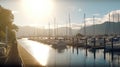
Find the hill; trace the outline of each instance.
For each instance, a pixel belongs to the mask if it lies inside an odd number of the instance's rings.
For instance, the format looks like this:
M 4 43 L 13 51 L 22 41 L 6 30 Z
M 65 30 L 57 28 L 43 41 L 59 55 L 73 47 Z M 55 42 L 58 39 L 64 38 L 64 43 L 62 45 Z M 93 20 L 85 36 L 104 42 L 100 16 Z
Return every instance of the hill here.
M 94 29 L 95 31 L 95 35 L 99 35 L 108 34 L 120 34 L 120 22 L 105 22 L 102 24 L 98 24 L 86 27 L 86 34 L 89 35 L 94 35 Z M 80 31 L 81 34 L 84 34 L 84 28 L 81 28 Z

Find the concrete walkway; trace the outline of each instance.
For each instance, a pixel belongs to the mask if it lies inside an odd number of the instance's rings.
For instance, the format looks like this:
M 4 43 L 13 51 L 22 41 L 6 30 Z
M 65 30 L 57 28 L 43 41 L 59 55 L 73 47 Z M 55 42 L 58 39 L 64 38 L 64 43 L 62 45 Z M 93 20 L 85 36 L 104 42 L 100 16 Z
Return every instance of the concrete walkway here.
M 23 66 L 24 67 L 42 67 L 36 60 L 33 56 L 28 53 L 21 45 L 18 45 L 18 48 L 19 54 L 22 60 Z

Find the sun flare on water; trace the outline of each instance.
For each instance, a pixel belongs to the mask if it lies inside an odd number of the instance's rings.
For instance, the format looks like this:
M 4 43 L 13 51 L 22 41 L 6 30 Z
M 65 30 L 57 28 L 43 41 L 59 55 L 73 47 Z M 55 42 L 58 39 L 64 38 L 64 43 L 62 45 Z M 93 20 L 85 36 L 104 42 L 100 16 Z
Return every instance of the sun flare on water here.
M 22 0 L 22 3 L 25 13 L 29 15 L 34 17 L 35 18 L 40 18 L 38 19 L 43 18 L 50 16 L 52 14 L 54 5 L 53 2 L 53 0 Z
M 46 66 L 49 59 L 49 55 L 50 47 L 46 45 L 42 44 L 44 43 L 40 43 L 33 41 L 29 40 L 25 38 L 21 40 L 23 41 L 21 42 L 25 43 L 22 45 L 35 59 L 41 64 L 39 65 Z

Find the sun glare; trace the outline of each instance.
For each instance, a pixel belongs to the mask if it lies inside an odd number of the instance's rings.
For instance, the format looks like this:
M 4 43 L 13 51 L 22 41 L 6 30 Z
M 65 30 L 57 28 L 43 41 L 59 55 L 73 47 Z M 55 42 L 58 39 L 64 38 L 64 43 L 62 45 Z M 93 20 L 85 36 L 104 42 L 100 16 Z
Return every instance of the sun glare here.
M 30 49 L 33 51 L 33 54 L 37 61 L 44 66 L 48 65 L 47 64 L 49 53 L 49 47 L 47 46 L 38 44 L 38 46 L 36 43 L 36 46 L 31 46 L 34 48 Z M 40 46 L 39 47 L 39 45 L 40 45 Z
M 23 42 L 23 44 L 21 44 L 35 59 L 42 65 L 45 66 L 47 65 L 49 54 L 50 47 L 46 45 L 42 44 L 44 43 L 40 43 L 33 41 L 31 41 L 25 38 L 20 41 Z M 22 40 L 23 40 L 24 41 L 22 41 Z M 25 45 L 24 46 L 24 44 L 25 44 Z
M 54 5 L 52 0 L 22 0 L 23 7 L 26 13 L 27 14 L 32 16 L 36 18 L 40 18 L 38 19 L 50 16 L 50 14 L 51 14 L 53 9 L 53 5 Z

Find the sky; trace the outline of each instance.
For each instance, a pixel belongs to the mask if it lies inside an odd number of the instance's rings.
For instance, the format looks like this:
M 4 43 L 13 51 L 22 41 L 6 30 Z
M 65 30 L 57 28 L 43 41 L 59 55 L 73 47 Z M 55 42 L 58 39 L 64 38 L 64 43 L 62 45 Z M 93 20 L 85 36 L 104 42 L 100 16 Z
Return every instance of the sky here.
M 106 20 L 107 17 L 109 13 L 114 14 L 116 15 L 116 11 L 119 11 L 117 12 L 119 15 L 120 11 L 120 0 L 0 0 L 0 5 L 5 8 L 12 10 L 12 11 L 14 15 L 14 21 L 13 23 L 20 26 L 35 26 L 39 27 L 43 26 L 48 25 L 49 22 L 52 26 L 54 22 L 54 18 L 56 19 L 56 23 L 61 26 L 65 26 L 66 23 L 68 23 L 68 16 L 70 13 L 71 22 L 74 28 L 75 27 L 80 27 L 81 23 L 82 25 L 84 20 L 83 18 L 84 16 L 84 12 L 86 15 L 86 23 L 89 25 L 93 24 L 92 23 L 92 17 L 95 16 L 96 24 L 99 24 Z

